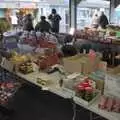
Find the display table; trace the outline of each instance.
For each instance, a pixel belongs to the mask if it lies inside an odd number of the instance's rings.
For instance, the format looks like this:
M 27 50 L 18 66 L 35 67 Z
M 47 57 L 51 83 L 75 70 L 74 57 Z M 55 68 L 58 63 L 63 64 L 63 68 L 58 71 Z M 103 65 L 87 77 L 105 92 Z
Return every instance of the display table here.
M 56 72 L 52 74 L 48 75 L 48 74 L 36 71 L 27 75 L 24 75 L 18 72 L 14 73 L 10 72 L 10 73 L 15 75 L 26 81 L 39 87 L 43 89 L 43 90 L 47 90 L 64 98 L 72 99 L 74 100 L 74 91 L 73 93 L 68 91 L 66 91 L 61 87 L 60 87 L 58 83 L 61 78 L 60 73 Z M 90 111 L 90 120 L 93 120 L 94 119 L 92 115 L 92 111 L 93 112 L 109 120 L 120 120 L 120 114 L 116 113 L 109 112 L 102 110 L 101 111 L 98 107 L 98 103 L 99 103 L 97 99 L 94 103 L 89 106 L 86 106 L 82 104 L 79 101 L 73 101 L 77 104 L 86 109 Z M 42 86 L 39 84 L 38 84 L 36 80 L 38 76 L 42 76 L 47 78 L 51 80 L 52 80 L 52 84 L 46 87 Z M 7 70 L 9 73 L 9 70 L 8 70 L 1 65 L 1 66 L 3 70 Z

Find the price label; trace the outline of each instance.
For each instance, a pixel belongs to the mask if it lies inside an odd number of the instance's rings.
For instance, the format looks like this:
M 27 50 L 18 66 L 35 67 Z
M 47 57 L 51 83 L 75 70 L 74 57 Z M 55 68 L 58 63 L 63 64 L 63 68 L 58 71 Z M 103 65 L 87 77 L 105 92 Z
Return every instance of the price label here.
M 15 66 L 9 61 L 7 59 L 3 59 L 3 60 L 1 64 L 2 67 L 11 72 L 13 72 Z

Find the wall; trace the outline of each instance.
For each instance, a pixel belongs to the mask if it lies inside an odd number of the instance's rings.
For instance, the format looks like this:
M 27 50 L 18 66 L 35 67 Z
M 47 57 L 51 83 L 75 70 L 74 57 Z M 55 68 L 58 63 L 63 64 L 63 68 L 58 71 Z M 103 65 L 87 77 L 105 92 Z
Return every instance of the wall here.
M 0 18 L 6 17 L 5 16 L 5 10 L 4 9 L 0 9 Z

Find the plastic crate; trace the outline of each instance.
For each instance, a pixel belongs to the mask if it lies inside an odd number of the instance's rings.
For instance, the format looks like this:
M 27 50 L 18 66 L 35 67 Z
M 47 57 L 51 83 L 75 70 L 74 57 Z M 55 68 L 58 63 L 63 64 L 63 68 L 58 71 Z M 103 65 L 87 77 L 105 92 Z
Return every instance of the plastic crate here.
M 113 95 L 117 97 L 120 97 L 120 75 L 116 75 L 106 74 L 105 81 L 105 86 L 104 91 L 105 93 Z

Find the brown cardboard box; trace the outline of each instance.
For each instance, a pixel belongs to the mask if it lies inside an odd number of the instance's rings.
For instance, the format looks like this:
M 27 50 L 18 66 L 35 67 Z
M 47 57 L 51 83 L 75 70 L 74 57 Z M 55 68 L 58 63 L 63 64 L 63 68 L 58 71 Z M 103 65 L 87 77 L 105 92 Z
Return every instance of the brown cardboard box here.
M 74 60 L 76 59 L 72 60 L 74 59 L 64 58 L 63 61 L 65 70 L 71 73 L 76 72 L 82 72 L 82 67 L 80 63 L 80 59 L 78 59 Z
M 96 57 L 94 61 L 90 61 L 89 57 L 86 55 L 82 55 L 84 54 L 75 56 L 72 57 L 64 58 L 63 61 L 65 69 L 66 70 L 71 73 L 76 72 L 80 72 L 86 74 L 88 74 L 97 70 L 100 62 L 100 58 L 98 57 Z

